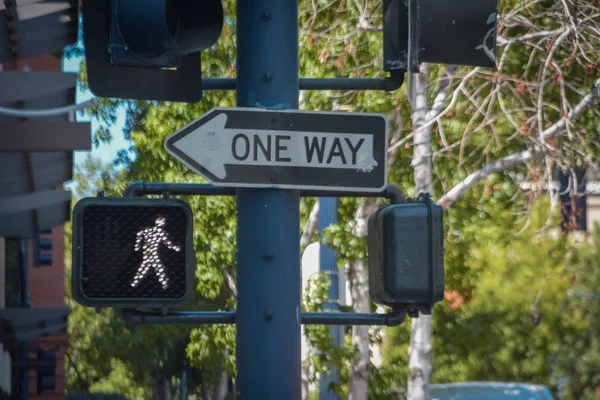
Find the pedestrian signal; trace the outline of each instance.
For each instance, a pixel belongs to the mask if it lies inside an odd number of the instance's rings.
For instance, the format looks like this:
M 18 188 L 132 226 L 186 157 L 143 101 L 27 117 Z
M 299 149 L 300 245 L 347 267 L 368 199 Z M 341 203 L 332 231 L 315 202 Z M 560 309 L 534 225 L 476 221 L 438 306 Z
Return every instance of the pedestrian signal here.
M 169 199 L 108 198 L 84 198 L 76 204 L 73 213 L 73 240 L 72 293 L 76 301 L 85 306 L 130 308 L 137 307 L 173 307 L 185 304 L 194 289 L 193 280 L 194 259 L 191 209 L 184 201 Z
M 370 295 L 374 302 L 400 309 L 406 309 L 411 316 L 416 315 L 416 311 L 428 314 L 435 303 L 443 300 L 444 288 L 443 231 L 443 208 L 434 203 L 428 195 L 419 195 L 419 197 L 403 204 L 394 204 L 380 209 L 370 216 L 368 223 L 369 277 Z

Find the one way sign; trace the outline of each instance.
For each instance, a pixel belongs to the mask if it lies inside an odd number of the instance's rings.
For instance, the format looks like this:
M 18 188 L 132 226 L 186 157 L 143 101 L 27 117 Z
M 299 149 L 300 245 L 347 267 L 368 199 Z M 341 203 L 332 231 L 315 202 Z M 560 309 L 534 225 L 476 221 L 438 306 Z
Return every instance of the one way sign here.
M 176 158 L 217 186 L 294 188 L 292 189 L 326 189 L 338 191 L 376 191 L 382 189 L 387 182 L 387 122 L 384 116 L 378 114 L 263 110 L 238 108 L 216 108 L 166 139 L 165 149 Z

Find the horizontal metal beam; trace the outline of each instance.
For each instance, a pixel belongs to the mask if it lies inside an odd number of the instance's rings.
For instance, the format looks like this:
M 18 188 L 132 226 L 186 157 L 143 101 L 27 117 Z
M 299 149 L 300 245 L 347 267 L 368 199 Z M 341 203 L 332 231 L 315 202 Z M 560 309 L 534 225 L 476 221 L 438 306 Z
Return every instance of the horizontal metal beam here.
M 145 195 L 159 195 L 167 193 L 174 195 L 192 195 L 215 196 L 235 196 L 237 190 L 233 187 L 217 187 L 207 184 L 187 184 L 159 182 L 152 182 L 134 181 L 127 186 L 123 193 L 123 197 L 137 197 Z
M 237 83 L 235 78 L 202 78 L 202 89 L 207 91 L 224 90 L 236 90 Z
M 364 91 L 370 90 L 377 91 L 395 91 L 401 87 L 404 79 L 399 80 L 391 78 L 300 78 L 299 86 L 301 90 L 345 90 L 349 91 L 353 90 Z
M 216 187 L 209 184 L 195 184 L 152 182 L 134 181 L 127 186 L 123 193 L 123 197 L 135 197 L 145 195 L 159 195 L 167 193 L 173 195 L 191 195 L 214 196 L 236 196 L 236 188 L 232 187 Z M 388 199 L 395 204 L 405 202 L 405 195 L 401 188 L 397 186 L 389 184 L 383 191 L 373 192 L 361 192 L 357 193 L 323 190 L 301 190 L 301 196 L 306 197 L 383 197 Z
M 316 312 L 308 313 L 301 313 L 301 323 L 305 325 L 350 325 L 379 326 L 398 326 L 404 322 L 406 315 L 404 312 L 394 312 L 387 314 L 352 313 L 336 312 Z
M 209 324 L 234 324 L 236 319 L 235 312 L 213 312 L 201 311 L 179 312 L 173 312 L 165 314 L 148 313 L 124 311 L 125 320 L 132 325 L 162 325 L 181 324 L 185 325 L 190 324 L 196 325 Z
M 313 90 L 353 90 L 364 91 L 368 90 L 381 91 L 394 91 L 400 88 L 404 81 L 404 71 L 393 71 L 390 77 L 386 78 L 299 78 L 299 89 L 308 91 Z M 203 90 L 236 90 L 236 78 L 202 78 Z
M 236 312 L 211 312 L 203 311 L 171 312 L 166 314 L 152 313 L 145 313 L 134 311 L 125 311 L 124 316 L 128 324 L 133 325 L 173 325 L 180 324 L 184 325 L 223 324 L 236 324 Z M 377 326 L 398 326 L 404 322 L 406 315 L 405 311 L 396 311 L 387 314 L 352 313 L 334 312 L 309 312 L 301 313 L 301 323 L 307 325 L 354 325 Z
M 27 101 L 32 100 L 66 90 L 71 89 L 75 89 L 77 84 L 77 73 L 72 73 L 41 71 L 2 71 L 0 74 L 0 86 L 2 89 L 0 92 L 0 104 L 12 103 L 18 101 Z
M 0 151 L 7 152 L 35 152 L 58 151 L 91 150 L 91 123 L 78 123 L 63 121 L 36 121 L 6 122 L 2 124 L 2 135 L 0 135 Z
M 0 215 L 4 215 L 18 213 L 37 209 L 44 208 L 63 203 L 69 203 L 72 195 L 70 191 L 54 190 L 46 190 L 42 191 L 32 192 L 12 197 L 4 198 L 0 199 Z

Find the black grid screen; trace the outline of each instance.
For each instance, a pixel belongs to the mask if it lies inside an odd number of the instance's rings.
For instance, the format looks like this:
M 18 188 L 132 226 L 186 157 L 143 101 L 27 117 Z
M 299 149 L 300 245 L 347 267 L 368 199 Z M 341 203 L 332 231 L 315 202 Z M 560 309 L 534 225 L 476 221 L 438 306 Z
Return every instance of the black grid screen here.
M 175 299 L 184 297 L 186 289 L 186 234 L 187 218 L 185 209 L 177 206 L 101 205 L 89 205 L 82 211 L 81 226 L 81 288 L 83 295 L 89 299 L 101 298 L 126 299 Z

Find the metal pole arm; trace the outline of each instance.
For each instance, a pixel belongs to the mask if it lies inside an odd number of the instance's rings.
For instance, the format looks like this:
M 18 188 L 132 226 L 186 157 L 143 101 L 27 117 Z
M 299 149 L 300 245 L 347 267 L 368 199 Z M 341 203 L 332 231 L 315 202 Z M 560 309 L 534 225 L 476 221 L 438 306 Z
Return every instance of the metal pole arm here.
M 135 311 L 124 311 L 124 317 L 128 324 L 133 325 L 184 325 L 223 324 L 236 324 L 236 312 L 210 312 L 202 311 L 170 312 L 166 314 L 154 313 L 146 313 Z M 305 312 L 301 313 L 301 323 L 305 325 L 356 325 L 379 326 L 398 326 L 404 322 L 406 315 L 405 311 L 394 311 L 387 314 L 382 314 L 330 312 Z M 264 315 L 264 320 L 270 320 L 276 317 L 268 313 Z
M 369 90 L 380 91 L 396 91 L 403 85 L 405 77 L 405 70 L 390 71 L 390 76 L 386 78 L 299 78 L 299 90 L 352 90 L 365 91 Z M 237 82 L 235 78 L 202 78 L 203 90 L 236 90 L 236 84 Z
M 127 323 L 131 325 L 191 325 L 220 324 L 236 324 L 236 312 L 195 311 L 177 312 L 170 312 L 166 314 L 154 313 L 147 313 L 136 311 L 123 310 L 123 315 Z
M 218 187 L 208 184 L 193 184 L 177 183 L 155 182 L 134 181 L 127 186 L 123 192 L 123 197 L 139 197 L 145 195 L 161 195 L 167 193 L 173 195 L 191 195 L 214 196 L 236 196 L 236 189 L 232 187 Z
M 301 313 L 301 323 L 305 325 L 346 325 L 385 326 L 394 327 L 403 324 L 407 314 L 403 311 L 398 312 L 394 311 L 386 314 L 366 313 L 321 312 L 309 312 Z
M 190 195 L 213 196 L 236 196 L 236 188 L 230 187 L 218 187 L 208 184 L 196 184 L 174 183 L 152 182 L 134 181 L 127 186 L 123 193 L 123 197 L 136 197 L 146 195 L 160 195 L 166 193 L 173 195 Z M 321 190 L 301 190 L 301 197 L 383 197 L 388 199 L 394 204 L 405 203 L 405 195 L 402 189 L 396 185 L 388 184 L 384 190 L 379 192 L 366 192 L 354 193 L 337 191 Z

